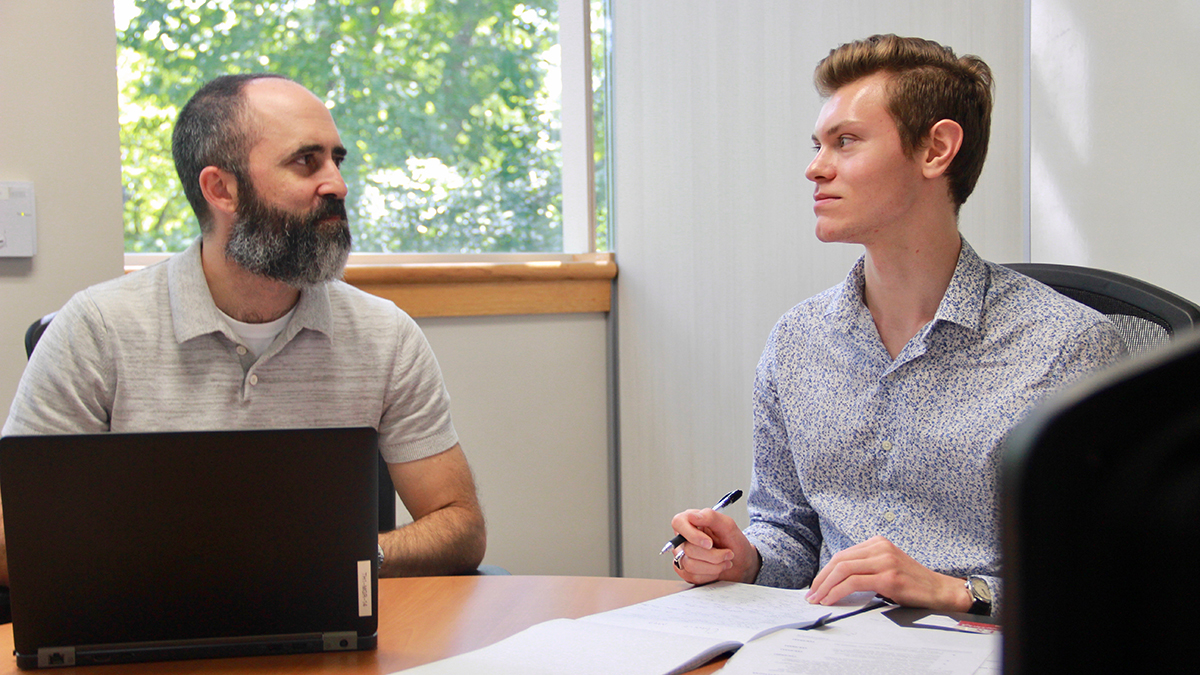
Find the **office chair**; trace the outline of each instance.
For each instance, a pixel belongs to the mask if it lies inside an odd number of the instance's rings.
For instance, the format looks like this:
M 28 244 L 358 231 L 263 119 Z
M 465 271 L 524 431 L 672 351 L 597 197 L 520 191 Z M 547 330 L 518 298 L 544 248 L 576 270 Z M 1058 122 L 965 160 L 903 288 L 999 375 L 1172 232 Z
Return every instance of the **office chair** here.
M 25 346 L 27 358 L 31 355 L 38 341 L 56 313 L 52 312 L 32 323 L 25 333 Z M 9 597 L 9 591 L 7 587 L 0 586 L 0 624 L 11 623 L 11 609 Z
M 1108 316 L 1126 342 L 1131 354 L 1139 354 L 1167 344 L 1175 335 L 1189 331 L 1200 325 L 1200 306 L 1167 290 L 1126 275 L 1103 270 L 1075 266 L 1043 263 L 1010 263 L 1005 266 L 1041 282 L 1059 292 Z
M 53 312 L 44 316 L 31 324 L 25 334 L 25 347 L 28 360 L 31 355 L 35 346 L 57 312 Z
M 380 533 L 396 529 L 396 512 L 395 489 L 386 463 L 381 454 L 378 460 L 379 502 L 378 524 Z M 56 314 L 50 313 L 32 323 L 26 331 L 25 344 L 27 358 L 31 356 L 38 341 Z M 481 565 L 475 573 L 482 575 L 508 575 L 509 573 L 501 567 L 492 565 Z M 6 623 L 7 597 L 0 597 L 0 623 Z M 391 498 L 383 498 L 386 494 Z

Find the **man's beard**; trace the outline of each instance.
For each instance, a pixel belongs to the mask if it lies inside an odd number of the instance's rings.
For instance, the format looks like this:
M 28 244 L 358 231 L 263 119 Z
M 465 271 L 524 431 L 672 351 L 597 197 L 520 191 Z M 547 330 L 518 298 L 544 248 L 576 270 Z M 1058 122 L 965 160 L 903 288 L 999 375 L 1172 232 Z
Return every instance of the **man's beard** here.
M 248 181 L 243 181 L 244 189 L 225 253 L 228 258 L 249 272 L 275 280 L 296 288 L 303 288 L 340 278 L 351 248 L 351 236 L 343 200 L 326 196 L 321 205 L 310 211 L 297 214 L 271 206 L 261 199 Z

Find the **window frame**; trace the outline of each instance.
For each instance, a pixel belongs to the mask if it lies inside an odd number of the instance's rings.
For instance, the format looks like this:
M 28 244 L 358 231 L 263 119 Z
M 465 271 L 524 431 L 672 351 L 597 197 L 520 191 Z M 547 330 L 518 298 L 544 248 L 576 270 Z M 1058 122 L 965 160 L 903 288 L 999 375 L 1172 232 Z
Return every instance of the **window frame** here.
M 611 288 L 617 273 L 614 253 L 596 253 L 596 214 L 591 40 L 591 0 L 559 0 L 559 37 L 562 84 L 561 120 L 563 215 L 563 252 L 505 253 L 350 253 L 344 278 L 347 282 L 373 294 L 390 299 L 414 317 L 593 312 L 608 312 L 611 306 Z M 124 253 L 125 269 L 127 273 L 169 258 L 172 253 Z

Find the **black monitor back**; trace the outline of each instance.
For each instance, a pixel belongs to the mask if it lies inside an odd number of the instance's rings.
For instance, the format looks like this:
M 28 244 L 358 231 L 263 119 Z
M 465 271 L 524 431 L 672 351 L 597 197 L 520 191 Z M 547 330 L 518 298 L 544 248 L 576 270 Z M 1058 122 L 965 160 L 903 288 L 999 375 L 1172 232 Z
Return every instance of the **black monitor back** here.
M 1005 675 L 1050 672 L 1193 672 L 1196 662 L 1188 657 L 1200 651 L 1200 619 L 1195 590 L 1200 577 L 1200 336 L 1189 335 L 1162 349 L 1126 362 L 1080 383 L 1048 401 L 1012 433 L 1005 452 L 1003 506 L 1006 589 L 1003 609 Z
M 80 664 L 375 648 L 377 621 L 377 432 L 366 428 L 166 432 L 51 436 L 10 436 L 0 439 L 0 479 L 11 586 L 14 643 L 21 668 L 68 663 Z

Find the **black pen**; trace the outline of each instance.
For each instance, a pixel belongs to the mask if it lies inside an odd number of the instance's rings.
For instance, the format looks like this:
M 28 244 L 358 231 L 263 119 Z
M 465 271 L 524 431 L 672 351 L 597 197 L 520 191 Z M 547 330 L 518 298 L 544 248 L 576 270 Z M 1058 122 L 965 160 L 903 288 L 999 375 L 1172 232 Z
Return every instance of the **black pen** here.
M 711 509 L 715 511 L 720 511 L 729 505 L 740 499 L 743 493 L 740 489 L 736 489 L 723 496 Z M 685 536 L 678 534 L 673 538 L 667 542 L 661 550 L 660 555 L 680 545 L 686 541 Z

